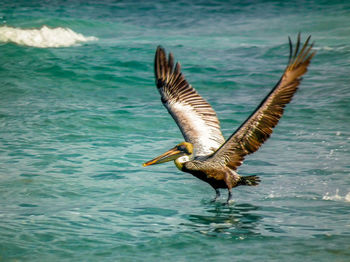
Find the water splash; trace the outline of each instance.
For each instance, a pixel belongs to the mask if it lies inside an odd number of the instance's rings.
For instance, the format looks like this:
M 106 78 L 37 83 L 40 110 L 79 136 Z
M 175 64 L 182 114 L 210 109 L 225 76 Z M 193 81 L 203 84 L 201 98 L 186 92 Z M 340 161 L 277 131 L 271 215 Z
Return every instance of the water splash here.
M 328 192 L 324 195 L 322 199 L 324 200 L 341 201 L 350 202 L 350 192 L 349 192 L 344 196 L 340 196 L 339 193 L 339 189 L 336 189 L 336 191 L 335 195 L 329 195 L 329 192 Z
M 98 40 L 98 38 L 91 36 L 87 37 L 68 28 L 56 27 L 58 28 L 50 28 L 44 25 L 39 29 L 24 29 L 6 26 L 0 26 L 0 42 L 12 42 L 21 45 L 36 47 L 41 48 L 64 47 L 68 47 L 82 42 L 93 41 Z

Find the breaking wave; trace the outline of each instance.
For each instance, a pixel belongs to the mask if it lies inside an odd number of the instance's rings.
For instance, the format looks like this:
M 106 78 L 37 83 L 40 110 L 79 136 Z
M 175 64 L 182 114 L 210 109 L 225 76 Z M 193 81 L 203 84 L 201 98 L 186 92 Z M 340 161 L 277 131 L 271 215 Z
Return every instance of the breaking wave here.
M 87 37 L 68 28 L 56 27 L 58 28 L 50 28 L 46 26 L 43 26 L 39 29 L 24 29 L 6 26 L 0 26 L 0 42 L 12 42 L 21 45 L 43 48 L 60 47 L 68 47 L 82 42 L 93 41 L 98 40 L 98 38 L 91 36 Z
M 329 195 L 329 192 L 328 192 L 323 196 L 323 200 L 327 200 L 340 201 L 350 202 L 350 192 L 348 193 L 344 196 L 340 196 L 339 194 L 339 190 L 337 188 L 336 191 L 335 195 Z

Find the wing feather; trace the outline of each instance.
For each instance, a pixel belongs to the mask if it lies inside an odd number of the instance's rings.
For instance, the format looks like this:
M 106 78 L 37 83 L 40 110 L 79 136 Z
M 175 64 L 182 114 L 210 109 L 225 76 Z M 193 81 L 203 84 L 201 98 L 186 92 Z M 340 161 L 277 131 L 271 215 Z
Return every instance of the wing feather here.
M 313 44 L 309 45 L 310 36 L 308 37 L 300 51 L 300 35 L 299 33 L 295 51 L 293 52 L 293 46 L 289 37 L 290 53 L 289 62 L 280 80 L 251 115 L 227 140 L 208 160 L 211 161 L 220 162 L 233 169 L 235 169 L 240 166 L 245 156 L 258 150 L 260 147 L 270 136 L 282 115 L 284 111 L 285 106 L 290 102 L 300 83 L 302 75 L 306 73 L 311 60 L 315 54 L 312 50 Z
M 193 144 L 196 156 L 210 155 L 216 150 L 225 142 L 220 129 L 220 124 L 216 114 L 208 102 L 204 100 L 186 80 L 181 72 L 181 67 L 179 63 L 174 64 L 174 56 L 170 53 L 167 60 L 165 51 L 162 47 L 158 47 L 155 56 L 155 75 L 157 88 L 160 93 L 162 102 L 174 119 L 181 131 L 186 141 Z

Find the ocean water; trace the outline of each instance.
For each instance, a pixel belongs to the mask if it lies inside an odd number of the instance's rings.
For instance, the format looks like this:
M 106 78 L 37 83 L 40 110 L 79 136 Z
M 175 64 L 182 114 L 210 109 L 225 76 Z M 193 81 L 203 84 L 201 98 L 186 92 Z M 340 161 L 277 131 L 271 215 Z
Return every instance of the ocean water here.
M 5 1 L 0 4 L 0 261 L 350 261 L 350 1 L 297 1 L 282 3 L 271 1 L 60 1 Z M 180 61 L 186 78 L 218 113 L 225 138 L 229 136 L 250 114 L 278 80 L 288 59 L 288 35 L 295 41 L 298 32 L 302 33 L 303 40 L 311 33 L 317 52 L 301 85 L 272 136 L 258 152 L 248 157 L 238 171 L 242 175 L 259 175 L 263 182 L 257 187 L 239 187 L 233 190 L 234 204 L 225 205 L 226 191 L 218 202 L 212 203 L 215 193 L 208 185 L 186 173 L 182 173 L 171 163 L 144 168 L 141 164 L 183 141 L 180 131 L 161 103 L 154 83 L 153 62 L 156 47 L 161 44 Z

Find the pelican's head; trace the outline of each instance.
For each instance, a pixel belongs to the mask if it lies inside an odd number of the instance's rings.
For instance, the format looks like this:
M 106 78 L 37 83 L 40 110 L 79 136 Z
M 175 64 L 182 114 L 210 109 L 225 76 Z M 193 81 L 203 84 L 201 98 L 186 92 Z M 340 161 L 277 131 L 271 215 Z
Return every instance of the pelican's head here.
M 169 161 L 174 160 L 177 167 L 181 169 L 180 166 L 182 167 L 182 163 L 189 161 L 190 159 L 193 155 L 193 145 L 190 143 L 186 142 L 182 142 L 163 154 L 143 164 L 143 166 L 147 166 L 157 164 L 164 163 Z

